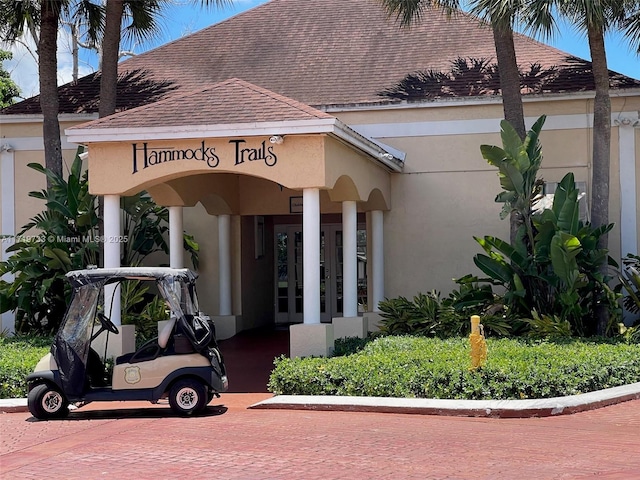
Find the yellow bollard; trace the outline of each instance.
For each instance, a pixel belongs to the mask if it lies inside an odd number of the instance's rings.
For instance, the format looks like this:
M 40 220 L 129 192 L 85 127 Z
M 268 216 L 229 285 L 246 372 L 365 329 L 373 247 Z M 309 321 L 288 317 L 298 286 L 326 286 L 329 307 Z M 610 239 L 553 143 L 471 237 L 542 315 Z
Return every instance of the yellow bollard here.
M 485 339 L 483 335 L 482 326 L 480 323 L 480 317 L 474 314 L 471 318 L 471 333 L 469 338 L 471 349 L 471 369 L 474 370 L 484 365 L 487 358 L 487 347 Z

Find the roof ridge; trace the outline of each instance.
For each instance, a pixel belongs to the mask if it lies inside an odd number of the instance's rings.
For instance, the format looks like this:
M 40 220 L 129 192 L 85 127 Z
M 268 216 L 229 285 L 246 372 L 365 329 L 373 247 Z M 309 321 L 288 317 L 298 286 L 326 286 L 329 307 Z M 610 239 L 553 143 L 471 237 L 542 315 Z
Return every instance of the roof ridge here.
M 319 114 L 322 116 L 327 116 L 327 113 L 315 108 L 312 106 L 294 99 L 246 81 L 236 77 L 229 80 L 235 80 L 243 84 L 248 88 L 252 90 L 267 96 L 272 99 L 286 104 L 301 111 L 302 112 L 316 116 Z

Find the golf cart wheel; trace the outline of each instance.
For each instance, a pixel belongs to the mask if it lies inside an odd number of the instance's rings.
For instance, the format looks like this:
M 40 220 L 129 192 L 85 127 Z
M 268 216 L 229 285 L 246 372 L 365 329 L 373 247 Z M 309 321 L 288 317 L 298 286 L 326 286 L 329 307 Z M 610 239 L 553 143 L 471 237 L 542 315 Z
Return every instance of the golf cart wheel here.
M 169 396 L 169 402 L 172 409 L 177 413 L 181 415 L 191 415 L 202 410 L 206 407 L 208 397 L 206 389 L 202 382 L 195 379 L 190 378 L 177 381 L 171 388 Z
M 46 384 L 39 384 L 31 389 L 28 395 L 28 407 L 30 412 L 35 418 L 40 419 L 63 418 L 67 416 L 69 412 L 69 405 L 63 394 L 56 388 Z

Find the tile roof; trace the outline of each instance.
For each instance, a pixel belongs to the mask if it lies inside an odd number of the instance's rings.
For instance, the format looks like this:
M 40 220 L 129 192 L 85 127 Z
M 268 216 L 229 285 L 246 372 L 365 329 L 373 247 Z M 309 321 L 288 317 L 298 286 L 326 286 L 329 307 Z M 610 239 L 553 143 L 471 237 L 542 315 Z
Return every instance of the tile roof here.
M 427 10 L 420 23 L 404 29 L 392 18 L 388 18 L 378 0 L 273 0 L 229 19 L 122 62 L 118 109 L 130 108 L 232 78 L 239 78 L 312 106 L 389 103 L 397 100 L 381 97 L 380 92 L 391 88 L 412 72 L 431 69 L 446 71 L 457 57 L 496 59 L 492 31 L 475 17 L 461 12 L 450 17 L 437 10 Z M 593 89 L 589 63 L 517 33 L 514 38 L 519 63 L 523 68 L 537 62 L 544 68 L 582 65 L 582 70 L 562 78 L 552 86 L 554 92 Z M 60 111 L 71 113 L 96 111 L 100 77 L 94 74 L 79 80 L 77 84 L 61 87 Z M 2 113 L 35 113 L 40 111 L 36 97 L 5 109 Z M 618 75 L 618 86 L 640 86 L 640 82 Z
M 207 125 L 309 120 L 314 119 L 330 119 L 334 117 L 322 111 L 241 80 L 234 78 L 190 92 L 175 95 L 160 101 L 79 125 L 75 128 L 122 128 Z

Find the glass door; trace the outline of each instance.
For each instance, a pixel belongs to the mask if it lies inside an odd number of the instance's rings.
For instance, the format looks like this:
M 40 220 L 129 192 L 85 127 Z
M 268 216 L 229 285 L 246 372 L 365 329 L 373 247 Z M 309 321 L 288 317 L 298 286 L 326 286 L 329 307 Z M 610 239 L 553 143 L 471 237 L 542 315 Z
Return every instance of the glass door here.
M 276 225 L 275 230 L 276 287 L 275 292 L 275 313 L 276 323 L 303 323 L 303 234 L 301 225 Z M 319 258 L 320 264 L 320 313 L 322 322 L 331 322 L 331 318 L 341 316 L 343 309 L 343 237 L 341 225 L 323 225 L 321 229 Z M 363 266 L 366 261 L 366 229 L 358 227 L 358 286 L 359 302 L 366 297 L 366 279 Z
M 303 292 L 304 288 L 303 269 L 303 234 L 301 226 L 281 226 L 275 226 L 276 270 L 276 277 L 275 310 L 276 323 L 303 323 Z M 324 228 L 321 232 L 320 245 L 320 297 L 321 321 L 331 322 L 331 311 L 326 307 L 331 305 L 331 300 L 330 268 L 332 256 L 327 243 L 327 235 Z

